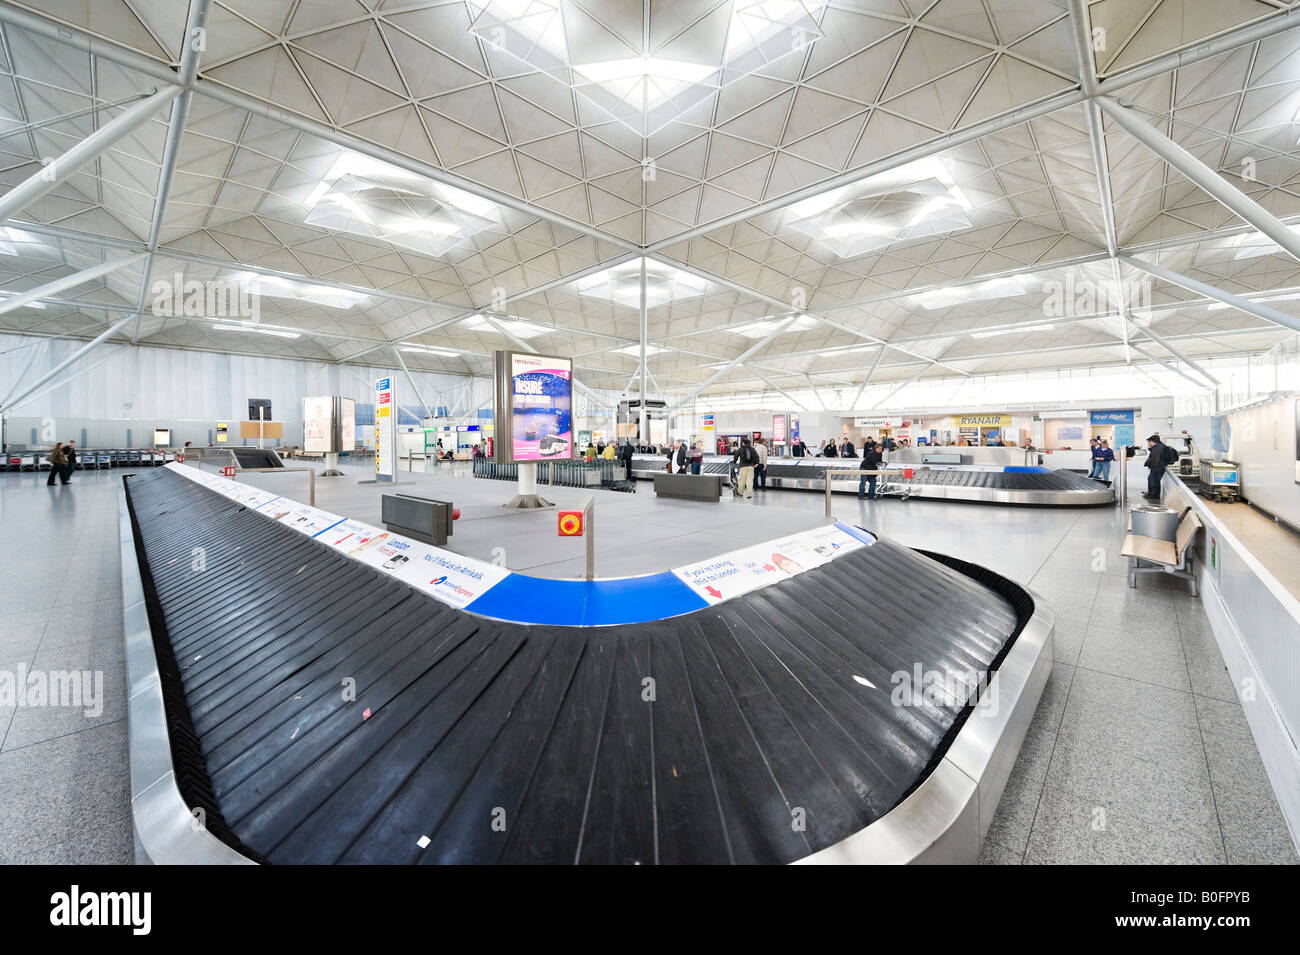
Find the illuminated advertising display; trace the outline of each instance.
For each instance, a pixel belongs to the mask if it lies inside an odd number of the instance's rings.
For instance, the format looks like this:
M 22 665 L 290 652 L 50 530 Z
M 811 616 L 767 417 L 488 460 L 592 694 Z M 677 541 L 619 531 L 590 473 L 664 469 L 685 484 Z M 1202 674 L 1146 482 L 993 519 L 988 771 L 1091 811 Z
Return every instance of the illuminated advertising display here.
M 772 416 L 772 439 L 774 444 L 779 445 L 784 445 L 787 439 L 786 428 L 787 415 L 781 414 Z
M 339 407 L 340 451 L 353 452 L 356 445 L 356 418 L 355 401 L 350 398 L 339 398 Z
M 519 352 L 497 351 L 495 357 L 494 460 L 505 463 L 542 461 L 571 458 L 574 454 L 574 438 L 572 412 L 572 363 L 570 359 Z
M 337 450 L 332 447 L 334 400 L 332 396 L 308 397 L 303 399 L 303 450 L 307 453 L 325 453 Z

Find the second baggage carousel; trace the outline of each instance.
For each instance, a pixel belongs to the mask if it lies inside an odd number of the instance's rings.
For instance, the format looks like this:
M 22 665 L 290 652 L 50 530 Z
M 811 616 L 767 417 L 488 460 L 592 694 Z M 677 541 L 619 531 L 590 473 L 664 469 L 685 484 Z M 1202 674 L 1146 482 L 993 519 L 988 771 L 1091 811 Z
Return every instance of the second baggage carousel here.
M 1113 488 L 1072 471 L 1032 466 L 887 464 L 889 486 L 905 496 L 1014 505 L 1063 506 L 1088 506 L 1112 504 L 1115 499 Z M 806 458 L 769 458 L 765 483 L 772 488 L 825 491 L 825 471 L 851 471 L 859 468 L 862 459 Z M 637 453 L 633 458 L 633 476 L 649 480 L 666 469 L 666 456 Z M 727 475 L 731 467 L 731 456 L 706 455 L 700 473 Z M 857 494 L 859 479 L 852 476 L 832 477 L 832 492 Z

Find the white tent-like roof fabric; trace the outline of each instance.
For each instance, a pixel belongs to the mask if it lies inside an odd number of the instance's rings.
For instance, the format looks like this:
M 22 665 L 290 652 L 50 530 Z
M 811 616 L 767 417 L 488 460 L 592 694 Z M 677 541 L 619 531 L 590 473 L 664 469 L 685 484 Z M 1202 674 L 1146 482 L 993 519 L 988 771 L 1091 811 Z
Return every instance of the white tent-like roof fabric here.
M 856 390 L 870 371 L 873 383 L 1146 360 L 1131 345 L 1170 363 L 1264 351 L 1299 326 L 1300 266 L 1300 11 L 1280 0 L 193 0 L 0 1 L 0 331 L 91 340 L 131 315 L 113 341 L 334 362 L 387 362 L 398 347 L 410 369 L 488 375 L 494 349 L 521 346 L 575 358 L 578 379 L 595 389 L 635 390 L 644 300 L 648 371 L 663 396 L 823 387 Z M 109 124 L 174 86 L 183 90 L 109 140 Z M 76 284 L 54 282 L 117 259 L 126 263 Z M 1288 249 L 1265 233 L 1280 220 L 1296 237 Z M 86 141 L 107 143 L 75 165 L 68 151 Z M 33 301 L 4 303 L 47 285 L 53 290 Z M 1221 291 L 1267 308 L 1224 304 Z

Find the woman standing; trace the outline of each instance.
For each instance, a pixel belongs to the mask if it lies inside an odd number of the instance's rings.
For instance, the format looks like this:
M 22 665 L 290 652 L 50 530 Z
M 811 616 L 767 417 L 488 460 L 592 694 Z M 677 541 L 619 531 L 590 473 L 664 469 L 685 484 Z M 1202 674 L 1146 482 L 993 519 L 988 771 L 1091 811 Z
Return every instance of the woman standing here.
M 56 476 L 61 477 L 63 486 L 69 483 L 66 470 L 67 459 L 63 443 L 58 441 L 48 457 L 50 465 L 50 471 L 46 486 L 54 486 Z

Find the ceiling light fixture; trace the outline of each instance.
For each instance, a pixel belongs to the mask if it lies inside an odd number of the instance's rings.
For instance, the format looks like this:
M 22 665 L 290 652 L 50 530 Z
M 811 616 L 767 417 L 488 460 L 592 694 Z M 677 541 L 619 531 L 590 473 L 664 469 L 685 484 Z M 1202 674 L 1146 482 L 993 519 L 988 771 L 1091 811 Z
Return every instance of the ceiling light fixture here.
M 1235 248 L 1234 259 L 1242 259 L 1255 258 L 1283 251 L 1272 239 L 1257 231 L 1252 231 L 1230 238 L 1227 242 Z M 1300 225 L 1293 225 L 1288 228 L 1293 233 L 1300 236 Z
M 28 303 L 25 307 L 40 310 L 46 310 L 46 305 L 41 300 L 36 300 Z M 0 302 L 21 293 L 4 291 L 0 291 Z
M 277 298 L 309 302 L 329 307 L 345 309 L 370 303 L 373 297 L 360 292 L 246 271 L 234 274 L 233 280 L 252 293 Z
M 246 323 L 219 323 L 211 325 L 214 330 L 232 332 L 251 332 L 290 339 L 295 339 L 300 337 L 302 333 L 286 329 L 282 329 Z
M 1027 294 L 1035 288 L 1019 276 L 994 279 L 977 284 L 932 290 L 909 296 L 908 300 L 913 304 L 923 309 L 938 309 L 980 300 L 1008 298 Z
M 585 0 L 477 0 L 481 7 L 469 30 L 484 43 L 555 79 L 645 137 L 733 82 L 802 50 L 822 36 L 816 17 L 826 0 L 703 0 L 668 11 L 675 20 L 671 28 L 643 35 L 640 22 L 632 36 L 621 35 L 610 26 L 608 17 L 597 17 L 600 7 Z
M 1054 329 L 1056 325 L 1049 323 L 1039 323 L 1041 324 L 1013 326 L 982 331 L 970 331 L 970 337 L 980 339 L 1016 333 L 1021 334 L 1036 333 Z
M 877 350 L 881 346 L 870 344 L 862 345 L 846 346 L 822 351 L 818 352 L 821 357 L 833 357 L 848 354 L 863 353 Z
M 1269 303 L 1281 301 L 1289 301 L 1300 300 L 1300 292 L 1285 292 L 1285 293 L 1265 295 L 1263 296 L 1250 296 L 1251 300 L 1258 303 Z M 1207 310 L 1214 311 L 1226 309 L 1234 307 L 1224 303 L 1216 302 L 1211 304 L 1207 305 Z
M 511 335 L 520 339 L 527 339 L 555 330 L 544 326 L 513 317 L 501 317 L 493 316 L 490 321 L 486 315 L 477 314 L 464 320 L 461 324 L 465 327 L 475 331 L 496 334 L 501 334 L 503 329 Z
M 10 256 L 29 256 L 36 255 L 43 258 L 57 257 L 58 253 L 54 247 L 43 239 L 29 232 L 8 226 L 0 228 L 0 254 Z
M 771 333 L 777 321 L 770 316 L 759 321 L 729 329 L 730 332 L 754 339 L 762 338 Z M 817 320 L 807 315 L 800 315 L 787 325 L 782 333 L 803 330 L 814 327 L 818 324 Z
M 404 352 L 433 355 L 441 357 L 458 357 L 464 353 L 456 350 L 430 346 L 418 345 L 410 343 L 401 343 L 400 351 Z

